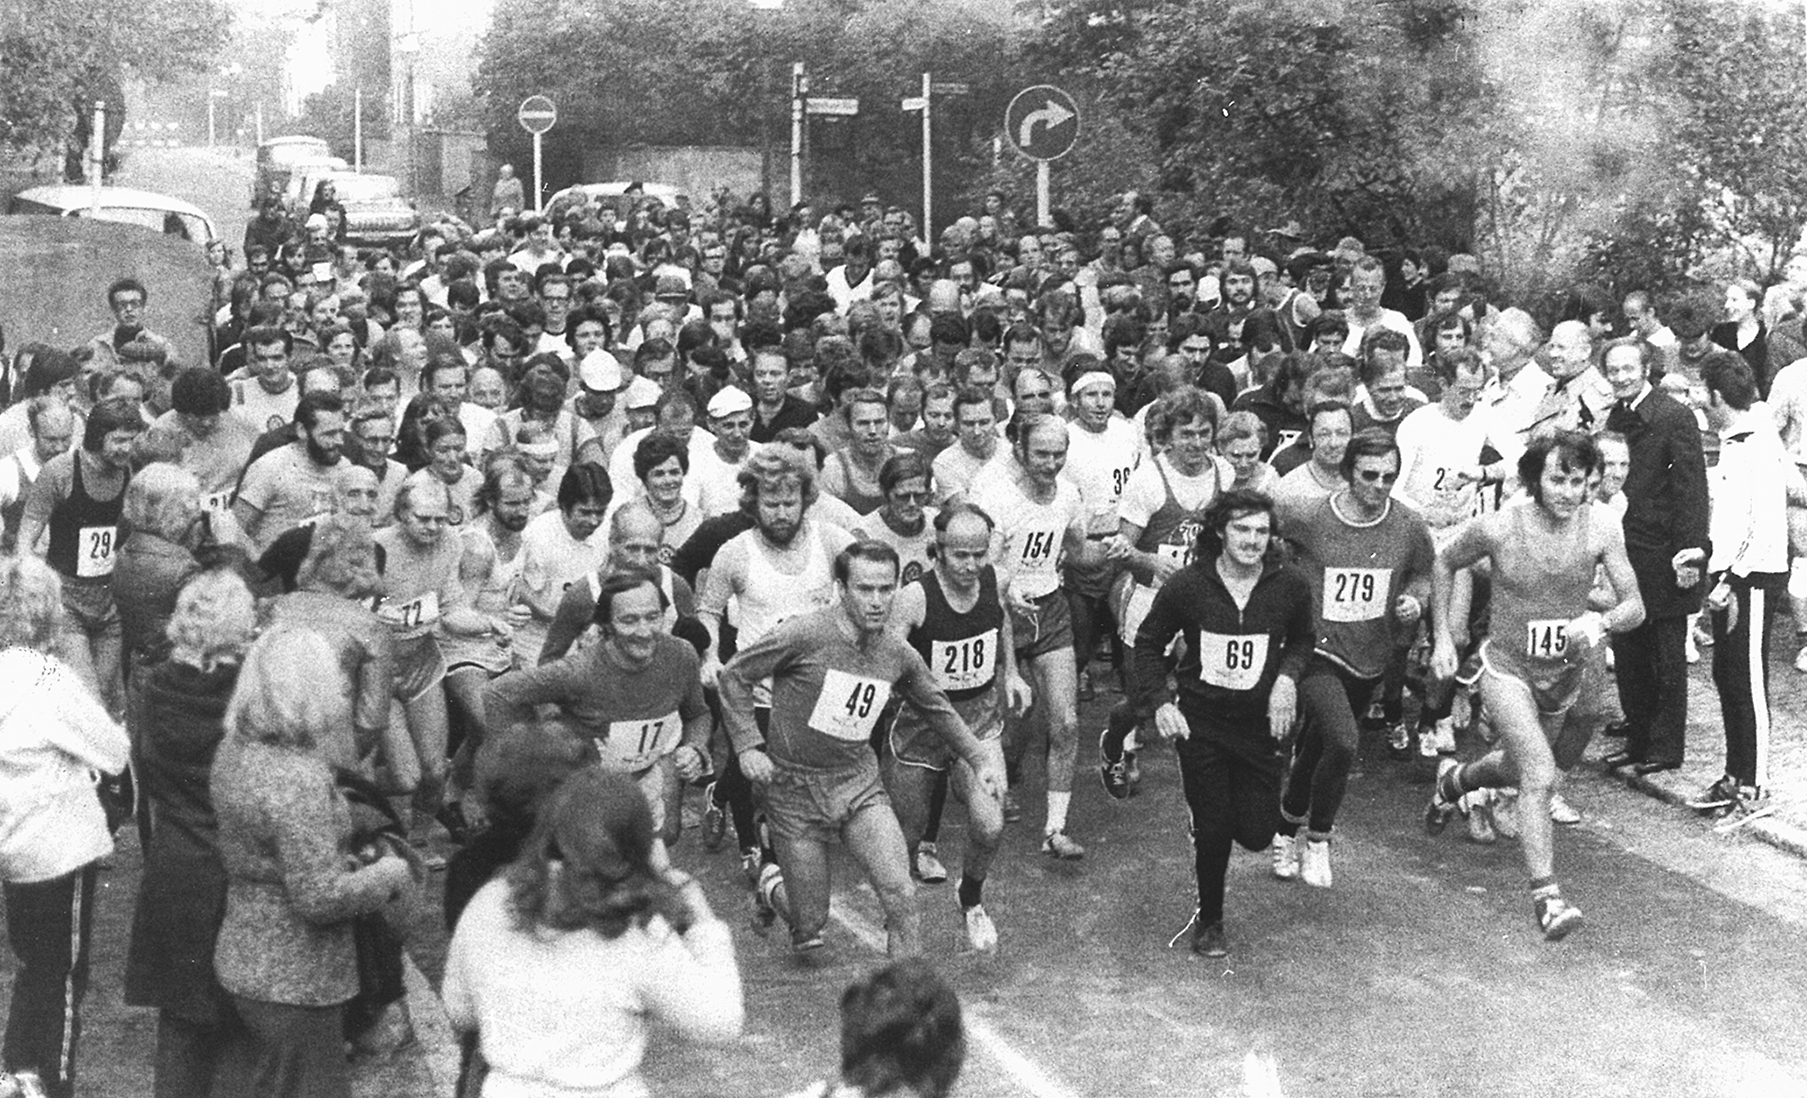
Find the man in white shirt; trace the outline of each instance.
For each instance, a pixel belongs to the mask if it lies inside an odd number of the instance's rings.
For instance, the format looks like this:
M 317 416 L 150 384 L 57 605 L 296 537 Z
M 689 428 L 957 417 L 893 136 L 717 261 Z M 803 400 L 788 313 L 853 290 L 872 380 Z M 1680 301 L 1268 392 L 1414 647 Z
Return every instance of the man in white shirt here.
M 31 400 L 27 414 L 32 441 L 0 460 L 0 529 L 5 551 L 11 552 L 16 541 L 27 497 L 45 462 L 72 449 L 76 420 L 65 404 L 53 397 L 41 396 Z
M 259 552 L 268 548 L 278 535 L 293 527 L 336 511 L 339 473 L 350 466 L 343 456 L 346 423 L 342 399 L 335 393 L 310 393 L 300 401 L 295 413 L 298 440 L 264 455 L 248 467 L 233 509 L 234 515 Z
M 871 296 L 873 284 L 870 244 L 864 236 L 857 236 L 848 240 L 844 246 L 842 264 L 829 270 L 825 276 L 829 294 L 835 300 L 837 313 L 845 315 L 854 302 L 866 300 Z
M 1343 352 L 1359 359 L 1363 338 L 1368 330 L 1375 327 L 1382 327 L 1401 332 L 1408 341 L 1407 370 L 1416 370 L 1422 366 L 1423 351 L 1410 321 L 1402 313 L 1381 307 L 1380 302 L 1386 283 L 1385 269 L 1381 261 L 1371 256 L 1364 256 L 1356 261 L 1349 280 L 1349 299 L 1346 317 L 1350 331 L 1343 347 Z
M 300 397 L 299 385 L 289 362 L 294 339 L 286 330 L 272 326 L 252 328 L 245 335 L 247 377 L 232 380 L 232 412 L 259 433 L 278 428 L 290 421 L 294 414 Z
M 752 399 L 745 391 L 734 386 L 727 386 L 716 393 L 707 406 L 708 425 L 715 442 L 709 449 L 693 454 L 689 478 L 696 488 L 699 504 L 706 518 L 729 513 L 739 509 L 742 492 L 737 478 L 751 449 Z

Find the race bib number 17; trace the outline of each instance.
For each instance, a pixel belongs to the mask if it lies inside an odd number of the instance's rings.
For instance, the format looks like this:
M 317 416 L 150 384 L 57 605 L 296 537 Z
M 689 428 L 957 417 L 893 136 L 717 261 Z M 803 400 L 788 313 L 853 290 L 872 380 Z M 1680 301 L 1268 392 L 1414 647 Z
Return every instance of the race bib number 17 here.
M 631 773 L 643 770 L 676 747 L 682 724 L 676 711 L 659 717 L 647 719 L 614 721 L 610 723 L 606 739 L 597 741 L 599 753 L 605 763 Z
M 890 697 L 891 683 L 852 674 L 831 668 L 825 671 L 823 685 L 808 722 L 810 727 L 834 738 L 854 742 L 867 740 Z

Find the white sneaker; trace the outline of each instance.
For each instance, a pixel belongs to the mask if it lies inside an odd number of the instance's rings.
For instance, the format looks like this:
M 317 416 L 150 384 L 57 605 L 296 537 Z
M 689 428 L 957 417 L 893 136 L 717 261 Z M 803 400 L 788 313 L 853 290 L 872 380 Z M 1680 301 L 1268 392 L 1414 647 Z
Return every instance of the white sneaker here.
M 1295 836 L 1276 834 L 1271 847 L 1272 871 L 1275 878 L 1282 880 L 1293 880 L 1299 876 L 1299 857 L 1298 844 Z
M 969 947 L 976 952 L 989 953 L 995 952 L 998 946 L 998 933 L 995 925 L 981 904 L 964 910 L 965 933 Z
M 1520 834 L 1518 819 L 1519 791 L 1514 788 L 1501 788 L 1494 791 L 1491 813 L 1496 830 L 1500 836 L 1516 841 Z
M 1453 755 L 1457 749 L 1454 717 L 1446 717 L 1435 723 L 1435 736 L 1438 754 Z
M 1329 889 L 1332 885 L 1332 874 L 1330 862 L 1330 844 L 1328 840 L 1309 840 L 1305 842 L 1301 862 L 1300 875 L 1305 884 L 1315 887 Z
M 915 874 L 919 880 L 929 884 L 944 883 L 948 878 L 948 871 L 938 857 L 938 850 L 935 843 L 925 841 L 918 844 L 913 867 Z
M 1460 810 L 1466 819 L 1470 841 L 1480 844 L 1492 844 L 1497 842 L 1498 836 L 1491 817 L 1492 791 L 1487 789 L 1473 790 L 1462 797 Z
M 1550 800 L 1550 819 L 1557 824 L 1568 826 L 1577 825 L 1582 822 L 1582 816 L 1580 812 L 1569 804 L 1559 791 L 1553 791 Z

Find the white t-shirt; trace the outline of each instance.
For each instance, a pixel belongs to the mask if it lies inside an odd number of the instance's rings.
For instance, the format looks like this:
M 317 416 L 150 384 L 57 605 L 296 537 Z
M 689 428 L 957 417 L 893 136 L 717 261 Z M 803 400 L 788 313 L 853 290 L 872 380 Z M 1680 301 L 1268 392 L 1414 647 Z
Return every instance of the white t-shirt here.
M 1068 456 L 1061 475 L 1078 489 L 1086 509 L 1088 535 L 1106 535 L 1115 533 L 1118 527 L 1118 502 L 1140 460 L 1135 428 L 1124 418 L 1113 415 L 1102 432 L 1095 433 L 1076 423 L 1068 425 Z
M 256 378 L 246 378 L 231 383 L 232 395 L 231 413 L 245 422 L 259 434 L 292 422 L 299 400 L 300 385 L 292 378 L 288 388 L 279 393 L 270 394 Z
M 634 469 L 634 452 L 639 443 L 652 433 L 653 428 L 645 428 L 627 434 L 614 449 L 609 461 L 608 473 L 616 495 L 630 494 L 641 486 Z M 712 456 L 715 437 L 701 427 L 693 427 L 687 442 L 690 467 L 691 472 L 686 474 L 682 490 L 683 499 L 694 505 L 699 501 L 694 473 L 700 461 Z
M 1064 542 L 1069 529 L 1083 537 L 1086 527 L 1085 507 L 1077 489 L 1065 479 L 1056 479 L 1053 501 L 1045 504 L 1035 502 L 1026 495 L 1011 471 L 994 474 L 991 468 L 973 485 L 972 500 L 996 521 L 991 553 L 1001 575 L 1007 577 L 1009 589 L 1026 598 L 1040 598 L 1060 588 L 1059 564 Z
M 237 500 L 262 516 L 257 520 L 255 539 L 260 550 L 265 549 L 282 533 L 305 522 L 332 514 L 337 510 L 339 476 L 351 465 L 342 456 L 334 466 L 324 467 L 315 464 L 307 454 L 305 442 L 295 442 L 271 451 L 252 463 L 246 472 Z
M 1370 326 L 1391 329 L 1404 335 L 1408 342 L 1407 370 L 1421 368 L 1423 361 L 1423 351 L 1411 322 L 1402 314 L 1397 311 L 1383 308 L 1373 325 L 1364 325 L 1357 322 L 1352 315 L 1346 314 L 1350 331 L 1343 347 L 1343 353 L 1359 358 L 1362 341 Z
M 1457 486 L 1454 470 L 1472 470 L 1479 462 L 1482 448 L 1487 442 L 1487 413 L 1478 405 L 1464 420 L 1451 420 L 1438 404 L 1429 404 L 1408 414 L 1399 426 L 1396 437 L 1401 451 L 1401 474 L 1393 496 L 1417 510 L 1430 528 L 1439 529 L 1457 525 L 1473 515 L 1480 492 L 1473 482 Z
M 700 453 L 693 454 L 691 468 L 686 480 L 686 486 L 694 485 L 698 503 L 705 518 L 733 512 L 739 508 L 741 493 L 737 477 L 744 461 L 731 463 L 720 457 L 712 445 Z

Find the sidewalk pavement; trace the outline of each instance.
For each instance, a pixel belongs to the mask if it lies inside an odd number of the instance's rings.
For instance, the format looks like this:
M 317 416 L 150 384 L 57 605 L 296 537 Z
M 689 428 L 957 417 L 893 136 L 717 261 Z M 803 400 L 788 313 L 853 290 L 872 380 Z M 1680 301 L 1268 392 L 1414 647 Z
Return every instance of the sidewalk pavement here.
M 1770 670 L 1772 725 L 1770 732 L 1767 787 L 1773 814 L 1742 824 L 1736 829 L 1798 857 L 1807 858 L 1807 674 L 1794 670 L 1795 643 L 1792 620 L 1783 613 L 1771 619 L 1772 656 Z M 1691 668 L 1684 764 L 1680 769 L 1643 777 L 1625 774 L 1628 787 L 1694 814 L 1684 806 L 1724 774 L 1725 743 L 1718 696 L 1711 674 L 1712 647 L 1700 648 L 1701 660 Z M 1622 748 L 1624 740 L 1600 736 L 1591 744 L 1583 765 L 1598 769 L 1604 756 Z

